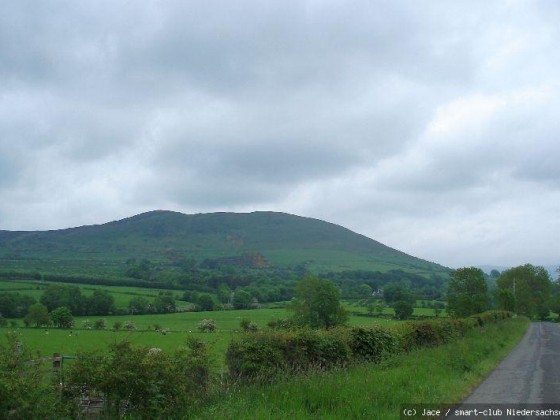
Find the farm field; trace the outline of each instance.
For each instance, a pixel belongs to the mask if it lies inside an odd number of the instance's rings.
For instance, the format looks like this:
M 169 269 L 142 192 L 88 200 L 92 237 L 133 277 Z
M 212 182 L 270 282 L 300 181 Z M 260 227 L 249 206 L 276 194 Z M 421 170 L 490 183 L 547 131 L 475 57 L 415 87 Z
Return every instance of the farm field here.
M 78 351 L 103 350 L 112 343 L 127 340 L 137 346 L 157 347 L 170 352 L 186 343 L 187 336 L 193 336 L 209 343 L 218 365 L 223 365 L 226 348 L 233 337 L 240 332 L 240 321 L 245 317 L 263 329 L 270 320 L 290 317 L 290 312 L 282 308 L 270 309 L 240 310 L 204 312 L 186 312 L 169 314 L 109 316 L 105 317 L 75 317 L 75 327 L 71 329 L 45 328 L 22 328 L 23 324 L 22 320 L 16 320 L 16 328 L 0 328 L 0 340 L 4 340 L 6 331 L 17 331 L 27 350 L 42 357 L 50 357 L 54 352 L 66 355 L 75 355 Z M 398 322 L 390 319 L 351 315 L 347 323 L 352 326 L 377 324 L 386 325 Z M 214 319 L 217 329 L 215 333 L 198 332 L 197 324 L 204 319 Z M 84 321 L 88 321 L 93 324 L 97 319 L 105 319 L 107 323 L 107 330 L 83 329 Z M 136 328 L 132 331 L 125 330 L 111 331 L 112 326 L 118 322 L 123 325 L 130 320 Z M 159 329 L 167 330 L 165 334 L 155 330 L 155 325 Z M 358 310 L 354 305 L 352 311 Z M 366 309 L 362 308 L 364 315 Z
M 38 301 L 46 288 L 50 285 L 58 285 L 78 287 L 84 296 L 89 297 L 95 290 L 102 290 L 108 292 L 114 299 L 115 305 L 117 309 L 127 309 L 129 301 L 135 297 L 141 296 L 149 299 L 155 297 L 161 292 L 171 292 L 177 298 L 182 297 L 182 292 L 177 290 L 163 289 L 120 286 L 94 285 L 90 285 L 56 282 L 47 282 L 36 280 L 0 280 L 0 293 L 5 292 L 16 292 L 22 295 L 30 296 L 34 298 Z M 188 305 L 183 301 L 176 301 L 178 307 Z

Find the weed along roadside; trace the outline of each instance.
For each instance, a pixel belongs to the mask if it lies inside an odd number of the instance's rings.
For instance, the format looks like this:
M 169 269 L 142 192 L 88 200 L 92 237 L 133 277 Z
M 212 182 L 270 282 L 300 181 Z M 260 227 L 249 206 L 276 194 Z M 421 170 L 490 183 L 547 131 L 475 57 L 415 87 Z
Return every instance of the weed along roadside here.
M 296 418 L 301 419 L 310 418 L 366 418 L 399 419 L 403 406 L 418 404 L 452 405 L 458 403 L 476 387 L 522 338 L 529 324 L 528 319 L 523 317 L 493 320 L 486 314 L 463 320 L 455 320 L 459 329 L 457 335 L 445 343 L 425 325 L 416 331 L 411 325 L 402 325 L 397 328 L 402 338 L 402 347 L 392 354 L 386 353 L 381 359 L 369 361 L 363 357 L 345 367 L 338 366 L 328 370 L 311 368 L 302 374 L 295 375 L 278 371 L 273 382 L 264 375 L 257 375 L 234 388 L 216 395 L 207 404 L 197 408 L 191 414 L 196 418 Z
M 432 401 L 448 403 L 458 401 L 515 342 L 526 326 L 525 318 L 511 319 L 508 312 L 491 311 L 468 318 L 399 323 L 389 327 L 339 327 L 326 330 L 296 329 L 273 329 L 242 333 L 234 337 L 226 351 L 227 372 L 216 368 L 207 343 L 193 338 L 174 352 L 153 348 L 133 346 L 127 341 L 112 344 L 107 350 L 79 352 L 76 359 L 65 363 L 63 389 L 52 386 L 48 377 L 53 373 L 38 373 L 33 370 L 41 367 L 19 364 L 25 357 L 15 346 L 15 338 L 1 349 L 2 363 L 12 366 L 11 374 L 18 378 L 21 394 L 19 402 L 3 398 L 2 412 L 32 417 L 58 418 L 80 416 L 84 399 L 103 400 L 105 413 L 111 416 L 145 417 L 150 416 L 191 416 L 205 418 L 315 417 L 320 416 L 338 418 L 367 415 L 374 417 L 375 410 L 392 411 L 398 404 Z M 26 380 L 33 377 L 43 376 L 41 391 L 25 395 L 24 390 L 37 384 Z M 2 377 L 0 383 L 5 383 L 8 377 Z

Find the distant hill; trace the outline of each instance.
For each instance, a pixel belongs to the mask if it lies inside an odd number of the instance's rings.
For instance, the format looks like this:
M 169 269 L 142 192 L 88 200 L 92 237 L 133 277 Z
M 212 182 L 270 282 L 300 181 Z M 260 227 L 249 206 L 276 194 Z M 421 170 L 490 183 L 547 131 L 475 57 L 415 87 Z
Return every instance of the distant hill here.
M 114 272 L 128 260 L 146 258 L 156 262 L 178 257 L 194 258 L 197 262 L 217 260 L 226 261 L 232 264 L 258 264 L 262 267 L 277 267 L 282 268 L 302 266 L 313 272 L 353 270 L 369 270 L 385 272 L 397 269 L 422 274 L 447 273 L 448 269 L 440 265 L 411 256 L 337 225 L 320 220 L 275 212 L 188 214 L 158 210 L 103 224 L 48 231 L 0 231 L 0 269 L 32 269 L 50 272 L 94 271 L 100 274 Z

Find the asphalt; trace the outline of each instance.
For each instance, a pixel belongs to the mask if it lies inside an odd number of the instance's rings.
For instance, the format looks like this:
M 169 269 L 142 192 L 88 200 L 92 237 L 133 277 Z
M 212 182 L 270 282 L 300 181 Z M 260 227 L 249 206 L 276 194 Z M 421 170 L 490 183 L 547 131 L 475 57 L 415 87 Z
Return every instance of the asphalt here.
M 521 341 L 486 379 L 457 408 L 465 408 L 482 407 L 486 405 L 499 404 L 506 407 L 526 405 L 533 408 L 546 407 L 545 404 L 554 404 L 560 410 L 560 324 L 541 322 L 543 323 L 532 323 Z M 477 418 L 506 418 L 500 416 L 484 417 Z M 548 417 L 530 417 L 516 417 L 519 418 L 550 418 Z M 467 417 L 451 417 L 447 419 Z

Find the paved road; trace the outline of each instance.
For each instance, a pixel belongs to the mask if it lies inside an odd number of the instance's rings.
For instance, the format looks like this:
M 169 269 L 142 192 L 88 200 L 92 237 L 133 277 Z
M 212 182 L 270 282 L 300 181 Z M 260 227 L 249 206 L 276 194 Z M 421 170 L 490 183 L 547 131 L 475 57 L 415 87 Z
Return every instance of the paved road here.
M 560 404 L 560 324 L 546 323 L 532 323 L 522 340 L 498 366 L 488 378 L 477 387 L 471 395 L 464 400 L 462 404 Z

